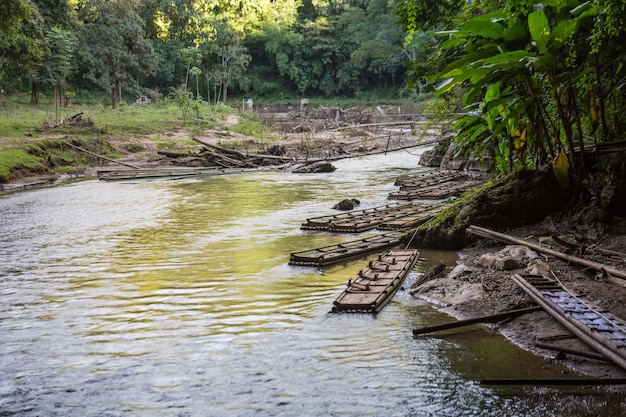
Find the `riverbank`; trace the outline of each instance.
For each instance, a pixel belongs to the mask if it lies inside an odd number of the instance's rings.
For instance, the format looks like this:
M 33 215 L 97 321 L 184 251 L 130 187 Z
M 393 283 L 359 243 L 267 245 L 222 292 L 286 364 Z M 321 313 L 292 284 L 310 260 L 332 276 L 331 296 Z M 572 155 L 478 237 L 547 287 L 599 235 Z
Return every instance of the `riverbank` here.
M 524 307 L 530 304 L 529 298 L 518 289 L 510 278 L 515 271 L 501 271 L 489 269 L 476 265 L 476 260 L 485 253 L 496 252 L 505 246 L 485 242 L 480 242 L 460 251 L 460 265 L 452 271 L 450 266 L 447 276 L 430 282 L 414 294 L 442 306 L 443 310 L 457 318 L 469 318 Z M 331 156 L 336 159 L 389 151 L 405 147 L 418 145 L 434 138 L 427 135 L 416 135 L 411 132 L 395 137 L 392 141 L 383 136 L 370 134 L 366 137 L 352 136 L 334 130 L 315 133 L 310 132 L 286 135 L 273 141 L 272 145 L 283 147 L 286 154 L 297 160 L 312 157 Z M 544 312 L 538 312 L 487 327 L 502 334 L 513 343 L 546 358 L 558 360 L 577 372 L 596 377 L 624 376 L 624 371 L 602 362 L 571 356 L 556 358 L 555 352 L 537 348 L 534 343 L 539 339 L 561 333 L 563 329 Z M 597 278 L 589 272 L 550 258 L 551 269 L 568 287 L 619 317 L 626 318 L 626 290 Z M 45 174 L 20 177 L 3 186 L 3 191 L 53 185 L 61 181 L 79 178 L 96 178 L 99 167 L 85 167 L 82 171 L 70 174 Z M 122 154 L 119 161 L 142 167 L 167 167 L 172 161 L 157 157 L 157 146 L 149 137 L 141 141 L 144 152 L 130 152 L 124 148 L 124 141 L 109 140 Z M 198 136 L 203 140 L 222 145 L 232 145 L 250 152 L 261 152 L 267 144 L 240 134 L 208 129 Z M 605 248 L 620 252 L 626 251 L 626 234 L 622 233 L 626 228 L 626 222 L 618 219 L 604 230 L 595 243 Z M 548 218 L 543 222 L 510 230 L 511 234 L 521 237 L 534 236 L 538 237 L 559 234 L 571 226 Z M 172 141 L 187 142 L 189 134 L 174 131 L 169 136 Z M 574 340 L 562 342 L 564 347 L 584 349 Z M 236 123 L 236 118 L 230 117 L 226 123 Z
M 276 161 L 269 169 L 289 169 L 290 161 L 294 164 L 317 160 L 332 160 L 389 152 L 439 141 L 439 132 L 419 115 L 406 115 L 405 123 L 381 114 L 376 109 L 356 108 L 341 111 L 341 120 L 337 123 L 334 109 L 319 108 L 305 116 L 293 111 L 285 113 L 264 113 L 259 117 L 274 127 L 269 132 L 266 126 L 261 138 L 241 133 L 250 123 L 250 116 L 232 113 L 210 123 L 200 119 L 193 123 L 153 134 L 137 135 L 108 134 L 106 129 L 98 133 L 98 138 L 79 139 L 87 133 L 83 126 L 71 127 L 75 133 L 61 134 L 54 129 L 28 133 L 20 139 L 13 137 L 0 137 L 0 149 L 19 149 L 37 160 L 29 167 L 18 164 L 7 174 L 9 181 L 0 184 L 0 191 L 46 186 L 71 178 L 94 178 L 101 169 L 133 167 L 155 169 L 173 167 L 201 167 L 212 166 L 213 161 L 203 155 L 207 144 L 230 149 L 245 155 L 266 154 Z M 75 140 L 78 147 L 88 148 L 86 153 L 65 143 Z
M 484 266 L 484 260 L 506 248 L 505 244 L 483 239 L 460 251 L 458 265 L 449 265 L 445 275 L 411 290 L 415 297 L 423 298 L 439 306 L 441 310 L 458 319 L 472 318 L 530 306 L 533 302 L 512 280 L 513 274 L 523 272 L 534 265 L 554 274 L 566 288 L 579 297 L 620 318 L 626 318 L 626 282 L 622 285 L 617 285 L 591 270 L 585 270 L 550 256 L 538 254 L 536 258 L 527 258 L 525 264 L 516 269 L 500 270 Z M 503 321 L 497 324 L 484 324 L 491 331 L 498 332 L 511 342 L 548 360 L 558 362 L 583 375 L 599 378 L 626 378 L 626 371 L 608 362 L 583 357 L 538 347 L 537 342 L 570 333 L 543 310 Z M 570 223 L 549 217 L 542 222 L 510 230 L 505 233 L 519 238 L 532 240 L 566 234 L 574 236 Z M 626 251 L 626 219 L 614 218 L 594 243 L 585 246 L 622 253 Z M 549 343 L 561 348 L 585 352 L 591 350 L 576 338 L 563 338 Z M 618 268 L 623 268 L 626 258 L 617 256 L 605 257 L 597 249 L 595 254 L 585 256 L 595 256 L 597 261 Z M 611 387 L 622 391 L 623 387 Z

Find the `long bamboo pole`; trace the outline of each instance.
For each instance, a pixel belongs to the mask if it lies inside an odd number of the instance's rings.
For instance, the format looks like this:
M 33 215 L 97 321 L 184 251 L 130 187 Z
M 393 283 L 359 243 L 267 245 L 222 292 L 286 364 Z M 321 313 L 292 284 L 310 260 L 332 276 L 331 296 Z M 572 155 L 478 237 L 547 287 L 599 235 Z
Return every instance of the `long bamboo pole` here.
M 626 271 L 618 269 L 596 262 L 570 255 L 565 254 L 528 241 L 497 232 L 477 226 L 471 225 L 466 230 L 467 232 L 481 237 L 490 238 L 508 243 L 527 246 L 531 249 L 556 257 L 565 261 L 590 268 L 600 272 L 609 274 L 620 279 L 626 280 Z
M 528 313 L 538 311 L 542 309 L 539 305 L 531 307 L 509 311 L 492 315 L 478 317 L 470 319 L 462 320 L 455 322 L 447 323 L 420 328 L 413 330 L 413 335 L 416 336 L 422 334 L 456 328 L 467 326 L 480 323 L 489 323 L 498 322 L 508 318 L 516 317 Z
M 109 158 L 103 156 L 85 149 L 74 145 L 68 142 L 65 142 L 67 145 L 80 151 L 103 159 L 108 161 L 127 166 L 132 168 L 139 169 L 140 169 L 140 167 L 127 163 Z

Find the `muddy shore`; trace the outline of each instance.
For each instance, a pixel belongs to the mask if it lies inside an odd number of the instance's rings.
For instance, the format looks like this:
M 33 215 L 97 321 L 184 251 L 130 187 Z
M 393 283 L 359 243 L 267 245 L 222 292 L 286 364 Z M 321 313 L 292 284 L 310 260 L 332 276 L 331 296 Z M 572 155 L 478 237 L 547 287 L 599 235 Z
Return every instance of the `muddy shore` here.
M 533 302 L 512 280 L 513 273 L 524 273 L 525 268 L 499 270 L 482 266 L 479 261 L 481 255 L 498 253 L 508 245 L 491 240 L 483 239 L 460 251 L 458 265 L 449 265 L 442 277 L 428 282 L 410 290 L 415 297 L 426 299 L 456 319 L 467 319 L 532 306 Z M 511 342 L 548 360 L 557 362 L 584 376 L 599 378 L 626 378 L 626 371 L 609 362 L 538 348 L 535 343 L 543 339 L 570 333 L 546 312 L 538 311 L 494 324 L 482 324 L 490 331 L 498 332 Z M 626 318 L 626 287 L 608 281 L 594 272 L 546 255 L 538 255 L 541 262 L 546 264 L 563 285 L 577 296 L 620 318 Z M 594 243 L 600 247 L 622 253 L 626 251 L 626 234 L 622 233 L 626 219 L 614 219 L 615 223 Z M 507 231 L 508 235 L 530 240 L 553 235 L 555 223 L 548 219 L 543 222 Z M 564 338 L 550 344 L 566 349 L 587 352 L 591 349 L 576 338 Z M 622 269 L 626 259 L 617 257 L 609 258 L 604 257 L 596 261 Z M 614 386 L 613 390 L 626 391 L 626 387 Z

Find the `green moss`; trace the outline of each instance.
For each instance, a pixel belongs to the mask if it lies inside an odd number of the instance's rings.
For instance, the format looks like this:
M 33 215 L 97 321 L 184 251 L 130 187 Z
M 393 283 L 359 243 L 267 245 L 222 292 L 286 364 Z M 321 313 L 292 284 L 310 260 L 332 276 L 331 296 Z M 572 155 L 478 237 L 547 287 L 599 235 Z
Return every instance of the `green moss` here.
M 521 169 L 506 176 L 491 180 L 476 189 L 467 192 L 430 221 L 417 228 L 415 243 L 420 241 L 419 246 L 453 249 L 458 249 L 469 243 L 465 231 L 471 224 L 499 230 L 525 225 L 541 219 L 553 212 L 561 210 L 567 200 L 551 172 Z

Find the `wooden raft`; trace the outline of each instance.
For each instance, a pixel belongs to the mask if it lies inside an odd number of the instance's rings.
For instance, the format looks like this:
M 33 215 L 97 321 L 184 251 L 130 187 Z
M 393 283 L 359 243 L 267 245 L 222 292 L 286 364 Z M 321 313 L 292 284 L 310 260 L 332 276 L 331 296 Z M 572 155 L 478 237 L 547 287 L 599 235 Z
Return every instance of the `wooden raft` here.
M 443 199 L 460 195 L 464 192 L 480 183 L 480 181 L 472 180 L 463 180 L 465 181 L 453 182 L 443 184 L 428 186 L 421 188 L 410 188 L 395 192 L 389 193 L 388 198 L 398 200 L 404 200 L 425 199 L 430 200 Z
M 401 191 L 412 188 L 420 188 L 442 184 L 451 181 L 456 181 L 467 178 L 467 174 L 460 171 L 443 171 L 437 170 L 435 171 L 421 174 L 405 179 L 396 181 L 394 185 L 399 186 Z
M 513 280 L 522 289 L 538 304 L 555 319 L 586 344 L 622 369 L 626 369 L 626 323 L 618 317 L 576 297 L 569 292 L 556 280 L 534 275 L 523 276 L 515 273 Z
M 306 230 L 326 230 L 336 232 L 343 232 L 356 233 L 376 228 L 381 224 L 393 222 L 411 216 L 411 224 L 419 223 L 421 221 L 426 221 L 442 208 L 438 205 L 421 203 L 397 203 L 379 207 L 326 216 L 315 217 L 308 219 L 301 225 L 301 229 Z M 411 226 L 405 226 L 397 227 L 390 226 L 386 229 L 396 228 L 409 227 Z
M 98 170 L 97 174 L 100 180 L 109 181 L 139 180 L 162 179 L 178 179 L 194 177 L 201 177 L 225 175 L 242 172 L 244 169 L 231 169 L 231 170 L 212 168 L 194 168 L 172 167 L 165 167 L 161 168 L 129 169 L 104 169 Z
M 345 289 L 333 303 L 332 312 L 338 313 L 342 312 L 349 313 L 372 313 L 377 314 L 392 298 L 401 286 L 409 271 L 413 268 L 419 257 L 419 252 L 415 250 L 393 250 L 383 255 L 379 255 L 376 261 L 370 261 L 365 271 L 359 271 L 358 276 L 353 280 L 349 280 Z
M 301 266 L 313 266 L 320 267 L 340 262 L 385 248 L 399 244 L 401 238 L 403 234 L 400 232 L 392 232 L 343 243 L 291 253 L 289 264 Z

